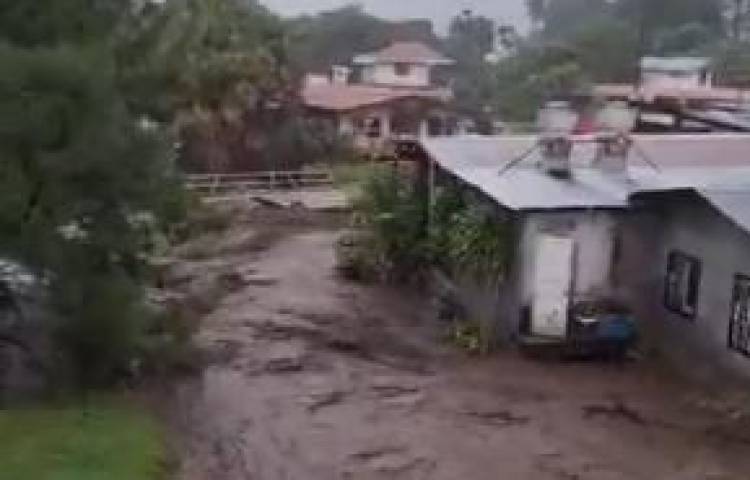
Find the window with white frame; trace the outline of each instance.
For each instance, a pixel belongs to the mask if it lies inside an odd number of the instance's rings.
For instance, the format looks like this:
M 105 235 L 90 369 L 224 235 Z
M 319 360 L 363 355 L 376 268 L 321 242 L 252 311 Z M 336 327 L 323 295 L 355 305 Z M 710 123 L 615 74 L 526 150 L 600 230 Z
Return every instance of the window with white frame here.
M 666 309 L 688 318 L 696 317 L 702 270 L 702 266 L 699 259 L 679 251 L 672 251 L 669 255 L 665 285 L 665 294 L 664 301 Z
M 729 348 L 750 357 L 750 276 L 742 275 L 737 274 L 735 278 L 732 299 L 732 303 L 729 334 Z

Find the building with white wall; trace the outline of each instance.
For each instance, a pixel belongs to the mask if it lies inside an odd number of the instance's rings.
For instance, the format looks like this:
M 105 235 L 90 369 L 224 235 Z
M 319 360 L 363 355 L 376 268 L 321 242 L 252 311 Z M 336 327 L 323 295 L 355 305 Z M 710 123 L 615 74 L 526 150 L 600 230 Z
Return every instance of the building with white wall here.
M 575 137 L 564 173 L 557 161 L 550 164 L 535 136 L 430 139 L 420 142 L 424 158 L 432 172 L 433 187 L 449 182 L 490 205 L 499 221 L 509 222 L 514 233 L 513 259 L 500 289 L 490 293 L 497 330 L 509 339 L 527 334 L 549 338 L 566 338 L 574 324 L 579 306 L 608 300 L 630 309 L 643 339 L 644 351 L 657 351 L 707 380 L 727 371 L 750 379 L 750 156 L 750 135 L 721 134 L 713 135 L 633 135 L 635 147 L 612 159 L 596 137 Z M 468 300 L 463 306 L 475 316 L 491 301 L 484 298 L 475 310 L 477 286 L 470 283 L 455 287 Z
M 437 69 L 448 67 L 454 62 L 426 45 L 414 42 L 396 42 L 379 51 L 358 55 L 352 61 L 352 67 L 334 66 L 329 76 L 309 75 L 302 91 L 303 103 L 310 114 L 331 120 L 341 134 L 351 137 L 355 145 L 364 151 L 379 152 L 387 150 L 393 138 L 440 136 L 451 134 L 457 129 L 457 122 L 451 113 L 449 105 L 453 97 L 451 88 L 439 85 L 435 75 Z M 357 82 L 351 82 L 352 77 L 358 78 Z

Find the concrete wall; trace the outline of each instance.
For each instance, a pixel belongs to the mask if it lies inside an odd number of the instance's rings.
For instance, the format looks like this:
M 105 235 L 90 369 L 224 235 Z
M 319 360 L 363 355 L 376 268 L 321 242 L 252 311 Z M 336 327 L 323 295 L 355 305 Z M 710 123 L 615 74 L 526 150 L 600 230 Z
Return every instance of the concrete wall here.
M 362 79 L 363 83 L 398 86 L 421 87 L 426 87 L 430 85 L 430 67 L 426 65 L 422 65 L 412 64 L 408 75 L 397 75 L 395 64 L 377 64 L 365 66 L 362 71 Z
M 514 259 L 506 279 L 493 289 L 466 278 L 453 279 L 456 295 L 472 318 L 486 318 L 493 315 L 498 325 L 497 330 L 500 340 L 512 339 L 518 333 L 522 308 L 530 306 L 534 295 L 536 243 L 540 235 L 551 234 L 572 238 L 576 243 L 576 256 L 572 292 L 574 301 L 612 295 L 614 290 L 612 261 L 614 250 L 614 238 L 621 213 L 606 211 L 576 211 L 515 213 L 498 209 L 498 217 L 511 218 L 514 226 L 515 246 Z
M 750 358 L 728 348 L 731 307 L 735 274 L 750 275 L 750 235 L 694 193 L 669 193 L 637 198 L 633 209 L 626 211 L 572 211 L 515 213 L 504 210 L 504 218 L 512 218 L 516 235 L 516 251 L 508 277 L 497 290 L 488 290 L 467 279 L 453 279 L 457 295 L 471 315 L 493 315 L 498 323 L 498 334 L 503 339 L 511 339 L 518 331 L 521 309 L 530 305 L 533 295 L 535 243 L 541 233 L 565 235 L 575 239 L 577 246 L 576 269 L 574 275 L 574 301 L 602 295 L 620 300 L 632 309 L 642 337 L 642 348 L 646 353 L 663 355 L 687 375 L 703 380 L 734 378 L 750 378 Z M 668 311 L 663 305 L 668 256 L 675 249 L 702 260 L 702 274 L 695 318 L 690 319 Z
M 706 380 L 718 378 L 723 373 L 750 378 L 750 359 L 728 348 L 728 339 L 734 278 L 736 274 L 750 275 L 750 236 L 703 200 L 692 194 L 678 196 L 653 196 L 640 212 L 635 212 L 623 223 L 622 256 L 617 268 L 617 276 L 620 280 L 620 290 L 634 309 L 644 336 L 645 345 L 669 357 L 687 374 Z M 679 250 L 701 260 L 702 274 L 695 318 L 685 318 L 666 309 L 663 304 L 665 279 L 669 252 Z
M 519 248 L 519 273 L 520 301 L 526 305 L 532 301 L 534 293 L 535 262 L 537 239 L 542 235 L 548 234 L 568 237 L 575 241 L 576 247 L 572 291 L 574 300 L 582 300 L 593 297 L 610 295 L 612 288 L 612 262 L 615 232 L 617 228 L 619 214 L 615 212 L 590 210 L 591 211 L 571 211 L 526 213 L 523 218 Z

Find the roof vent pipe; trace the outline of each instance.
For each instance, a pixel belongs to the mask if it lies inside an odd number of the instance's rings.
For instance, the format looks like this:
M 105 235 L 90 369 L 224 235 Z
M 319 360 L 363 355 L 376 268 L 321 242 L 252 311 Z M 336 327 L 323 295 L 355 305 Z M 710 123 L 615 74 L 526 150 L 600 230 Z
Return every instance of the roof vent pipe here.
M 630 133 L 634 128 L 637 121 L 637 112 L 628 106 L 627 102 L 610 102 L 600 110 L 597 116 L 597 123 L 601 132 L 597 138 L 597 149 L 596 164 L 603 172 L 611 174 L 626 174 L 628 157 L 632 144 Z
M 542 135 L 539 142 L 541 148 L 542 158 L 540 166 L 547 173 L 557 178 L 569 178 L 571 174 L 571 163 L 572 143 L 570 135 L 578 121 L 578 114 L 572 110 L 568 102 L 549 102 L 539 111 L 537 123 Z
M 628 156 L 632 145 L 632 141 L 628 136 L 620 134 L 604 133 L 599 135 L 596 139 L 597 143 L 596 166 L 603 172 L 608 174 L 623 175 L 627 173 L 628 167 Z

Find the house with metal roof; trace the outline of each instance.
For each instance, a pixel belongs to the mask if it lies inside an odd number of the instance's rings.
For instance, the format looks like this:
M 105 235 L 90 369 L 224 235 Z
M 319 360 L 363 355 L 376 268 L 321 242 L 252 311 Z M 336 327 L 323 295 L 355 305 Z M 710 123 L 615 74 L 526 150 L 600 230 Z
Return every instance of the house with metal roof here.
M 441 85 L 436 78 L 435 71 L 450 66 L 455 62 L 428 46 L 417 42 L 396 42 L 379 51 L 357 55 L 350 66 L 333 66 L 329 76 L 308 75 L 301 94 L 302 101 L 309 114 L 329 120 L 341 134 L 352 137 L 355 145 L 364 151 L 377 152 L 384 150 L 393 138 L 436 136 L 450 134 L 455 130 L 457 123 L 450 110 L 449 104 L 453 97 L 452 90 L 446 85 Z
M 595 135 L 572 137 L 562 156 L 537 136 L 426 139 L 421 142 L 422 157 L 428 162 L 431 193 L 446 183 L 457 185 L 491 205 L 498 218 L 511 222 L 515 236 L 514 261 L 500 291 L 492 293 L 499 330 L 508 338 L 530 335 L 547 338 L 565 338 L 583 305 L 608 301 L 627 306 L 643 336 L 643 351 L 659 351 L 707 378 L 722 370 L 750 376 L 750 135 L 722 134 L 707 136 L 675 135 L 630 136 Z M 456 286 L 459 291 L 472 285 Z
M 742 89 L 715 85 L 712 61 L 703 57 L 643 57 L 640 62 L 640 77 L 637 84 L 602 84 L 594 86 L 591 93 L 593 97 L 601 99 L 627 101 L 640 107 L 640 116 L 637 129 L 642 132 L 750 132 L 750 123 L 747 118 L 750 104 L 750 92 Z

